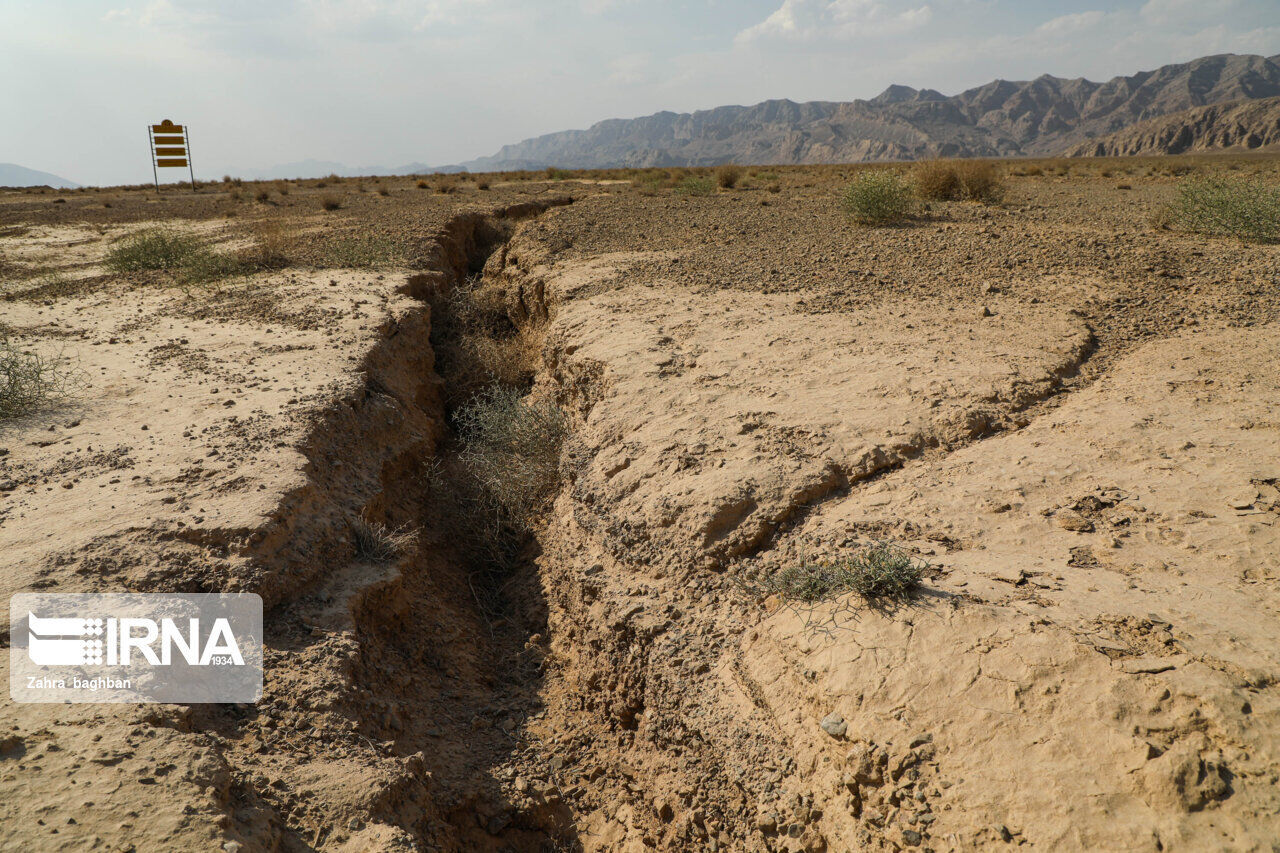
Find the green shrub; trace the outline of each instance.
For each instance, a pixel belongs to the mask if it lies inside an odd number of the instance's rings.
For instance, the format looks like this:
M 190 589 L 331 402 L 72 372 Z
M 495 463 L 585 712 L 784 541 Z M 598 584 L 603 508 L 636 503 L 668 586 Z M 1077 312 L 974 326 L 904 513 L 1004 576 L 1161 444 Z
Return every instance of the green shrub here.
M 201 241 L 190 235 L 164 229 L 148 229 L 133 234 L 123 239 L 108 251 L 105 264 L 113 271 L 123 273 L 151 270 L 178 270 L 194 256 L 206 250 Z
M 572 173 L 567 170 L 551 167 L 546 168 L 546 176 L 548 180 L 553 180 L 558 181 L 568 179 L 572 177 Z
M 1173 215 L 1176 222 L 1184 229 L 1217 236 L 1231 236 L 1250 241 L 1271 242 L 1280 238 L 1280 190 L 1255 180 L 1240 176 L 1219 177 L 1198 175 L 1181 183 L 1173 205 Z
M 148 229 L 126 237 L 108 252 L 106 262 L 108 268 L 119 273 L 146 271 L 164 271 L 173 273 L 186 282 L 204 283 L 242 274 L 253 271 L 242 257 L 214 252 L 205 243 L 195 236 L 165 229 Z
M 527 402 L 517 389 L 496 385 L 480 394 L 456 413 L 455 420 L 463 445 L 462 460 L 498 513 L 514 523 L 523 524 L 535 514 L 557 484 L 560 446 L 568 427 L 563 412 L 549 402 Z
M 873 170 L 858 174 L 845 191 L 844 206 L 846 213 L 857 223 L 867 225 L 885 225 L 900 222 L 908 217 L 912 208 L 911 190 L 908 184 L 894 172 L 887 170 Z
M 848 592 L 855 592 L 867 599 L 906 599 L 918 585 L 929 566 L 893 545 L 881 543 L 863 549 L 853 556 L 830 562 L 804 562 L 786 568 L 772 576 L 766 586 L 766 591 L 788 601 L 809 604 L 834 598 Z
M 675 189 L 678 194 L 690 196 L 709 196 L 715 191 L 715 185 L 711 178 L 694 175 L 683 178 Z

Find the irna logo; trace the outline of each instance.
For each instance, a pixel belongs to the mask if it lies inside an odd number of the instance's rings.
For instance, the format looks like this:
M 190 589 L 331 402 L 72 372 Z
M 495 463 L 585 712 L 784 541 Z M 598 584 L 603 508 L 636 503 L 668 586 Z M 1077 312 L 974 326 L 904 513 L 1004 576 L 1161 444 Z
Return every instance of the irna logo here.
M 228 665 L 244 666 L 245 662 L 227 617 L 214 618 L 210 627 L 203 630 L 199 618 L 187 618 L 184 625 L 175 619 L 163 618 L 158 621 L 148 618 L 40 617 L 28 612 L 28 656 L 33 663 L 43 666 L 130 666 L 137 656 L 152 666 L 170 666 L 176 657 L 190 666 Z
M 9 613 L 10 696 L 17 702 L 90 702 L 253 703 L 262 695 L 262 599 L 256 594 L 229 593 L 161 594 L 95 593 L 82 594 L 22 593 L 11 597 Z

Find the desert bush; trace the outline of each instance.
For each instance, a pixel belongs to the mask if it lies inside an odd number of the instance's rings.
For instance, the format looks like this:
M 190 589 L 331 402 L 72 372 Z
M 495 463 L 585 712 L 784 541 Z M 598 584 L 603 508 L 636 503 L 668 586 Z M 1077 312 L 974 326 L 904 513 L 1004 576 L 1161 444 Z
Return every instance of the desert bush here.
M 194 236 L 166 229 L 154 228 L 137 232 L 124 238 L 109 250 L 106 257 L 106 266 L 115 272 L 124 273 L 152 270 L 178 270 L 188 263 L 197 255 L 207 250 L 201 241 Z
M 420 189 L 427 189 L 431 186 L 427 181 L 420 179 L 416 181 L 416 187 Z
M 1188 230 L 1216 236 L 1230 236 L 1249 241 L 1272 242 L 1280 238 L 1280 190 L 1257 180 L 1234 176 L 1197 176 L 1181 182 L 1172 208 L 1173 216 L 1178 225 Z
M 452 407 L 460 407 L 493 383 L 526 390 L 531 383 L 539 354 L 539 337 L 536 325 L 517 327 L 509 317 L 502 288 L 492 284 L 487 285 L 482 277 L 475 276 L 455 286 L 433 308 L 432 345 L 437 357 L 437 368 L 446 379 L 447 404 Z
M 551 402 L 528 402 L 517 389 L 495 384 L 455 413 L 455 420 L 464 448 L 460 458 L 503 517 L 522 525 L 534 516 L 557 484 L 560 446 L 567 430 L 564 414 Z
M 718 167 L 715 172 L 715 177 L 717 185 L 722 188 L 728 189 L 732 189 L 737 186 L 743 175 L 743 171 L 741 167 L 734 164 L 725 164 Z
M 377 193 L 379 196 L 386 197 L 390 195 L 390 191 L 386 186 L 379 185 L 377 188 Z
M 452 194 L 458 190 L 458 184 L 456 179 L 441 179 L 436 186 L 436 192 L 442 194 Z
M 679 195 L 694 196 L 704 196 L 711 195 L 715 189 L 715 185 L 710 178 L 695 175 L 691 175 L 682 179 L 675 190 Z
M 1031 166 L 1026 169 L 1025 175 L 1030 176 L 1043 176 L 1044 172 L 1043 168 L 1039 166 Z
M 342 207 L 342 203 L 338 197 L 331 195 L 325 195 L 320 199 L 320 203 L 323 210 L 330 211 L 338 210 Z
M 0 329 L 0 421 L 23 416 L 64 395 L 74 383 L 78 374 L 70 360 L 62 356 L 43 356 L 37 353 L 24 351 L 9 340 Z
M 270 199 L 270 191 L 266 188 L 260 188 L 255 193 L 256 200 L 261 203 L 267 203 Z
M 1004 196 L 1004 182 L 999 168 L 994 164 L 986 161 L 968 160 L 955 163 L 956 174 L 963 191 L 963 198 L 987 204 L 998 203 Z
M 885 225 L 900 222 L 910 214 L 912 207 L 911 190 L 908 184 L 894 172 L 887 170 L 869 170 L 859 174 L 847 188 L 844 197 L 844 210 L 856 223 L 867 225 Z
M 775 182 L 769 184 L 766 189 L 771 193 L 776 194 L 781 192 L 781 185 Z
M 786 601 L 810 604 L 834 598 L 852 591 L 869 600 L 886 599 L 897 600 L 906 599 L 919 584 L 929 566 L 894 545 L 879 543 L 867 547 L 848 557 L 832 561 L 811 562 L 806 560 L 777 572 L 766 582 L 766 591 Z
M 558 168 L 548 167 L 545 174 L 548 180 L 553 180 L 557 181 L 564 180 L 571 178 L 572 174 L 570 171 Z
M 490 189 L 490 183 L 489 179 L 485 178 L 478 178 L 476 181 L 476 186 L 478 190 L 486 191 Z
M 920 198 L 927 200 L 953 200 L 960 196 L 962 189 L 959 177 L 953 164 L 937 161 L 929 161 L 917 165 L 913 171 L 914 184 L 916 193 Z
M 370 520 L 366 515 L 360 514 L 350 524 L 353 536 L 356 554 L 359 559 L 369 562 L 380 563 L 393 562 L 411 550 L 416 543 L 419 535 L 418 530 L 406 524 L 392 529 L 381 523 Z

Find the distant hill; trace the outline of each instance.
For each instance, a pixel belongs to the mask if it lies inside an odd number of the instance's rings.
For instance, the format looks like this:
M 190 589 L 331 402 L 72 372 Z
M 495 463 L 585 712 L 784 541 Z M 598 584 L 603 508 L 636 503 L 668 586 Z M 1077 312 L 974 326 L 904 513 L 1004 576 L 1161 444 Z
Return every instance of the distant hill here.
M 319 178 L 334 174 L 344 177 L 358 177 L 380 175 L 401 175 L 424 174 L 441 171 L 460 171 L 462 167 L 436 167 L 421 163 L 412 163 L 396 167 L 374 166 L 353 167 L 339 162 L 309 159 L 302 161 L 279 165 L 267 169 L 241 170 L 235 172 L 233 176 L 251 180 L 282 180 L 298 178 Z
M 1022 83 L 999 80 L 949 97 L 931 89 L 891 86 L 874 99 L 839 102 L 768 101 L 752 106 L 727 106 L 691 113 L 662 112 L 636 119 L 610 119 L 586 129 L 553 133 L 503 147 L 497 154 L 459 164 L 470 171 L 556 167 L 590 168 L 712 165 L 730 161 L 759 164 L 848 162 L 946 157 L 1055 155 L 1069 147 L 1120 131 L 1138 122 L 1203 105 L 1280 96 L 1280 57 L 1226 54 L 1198 59 L 1104 82 L 1043 76 Z
M 1233 102 L 1193 108 L 1142 122 L 1107 136 L 1074 146 L 1065 152 L 1066 156 L 1112 156 L 1161 155 L 1232 150 L 1280 150 L 1280 97 Z
M 76 189 L 80 185 L 59 176 L 44 172 L 27 168 L 16 164 L 0 163 L 0 187 L 9 187 L 48 186 L 59 189 Z

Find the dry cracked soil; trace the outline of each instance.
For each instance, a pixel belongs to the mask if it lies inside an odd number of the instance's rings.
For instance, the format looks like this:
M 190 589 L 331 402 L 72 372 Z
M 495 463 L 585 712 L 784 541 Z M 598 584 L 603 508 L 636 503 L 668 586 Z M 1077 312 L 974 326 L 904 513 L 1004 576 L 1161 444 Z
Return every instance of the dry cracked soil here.
M 854 167 L 753 168 L 739 187 L 697 196 L 644 176 L 335 179 L 179 190 L 0 191 L 0 338 L 65 368 L 65 392 L 0 424 L 0 591 L 258 592 L 266 607 L 264 697 L 253 705 L 30 705 L 5 697 L 0 722 L 0 851 L 459 851 L 1280 850 L 1280 249 L 1165 228 L 1158 214 L 1188 170 L 1278 173 L 1280 160 L 1258 157 L 1003 164 L 1008 190 L 999 205 L 934 201 L 899 228 L 857 228 L 842 217 L 839 195 Z M 520 524 L 496 528 L 462 486 L 469 462 L 458 411 L 494 381 L 561 412 L 567 426 L 552 486 Z M 773 580 L 798 567 L 826 565 L 885 542 L 927 566 L 913 594 L 890 602 L 839 591 L 810 602 L 781 594 Z M 213 282 L 172 271 L 115 272 L 106 260 L 133 234 L 159 227 L 253 262 Z M 406 532 L 389 555 L 357 547 L 360 518 Z

